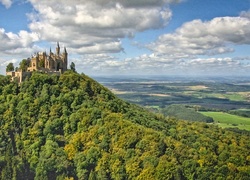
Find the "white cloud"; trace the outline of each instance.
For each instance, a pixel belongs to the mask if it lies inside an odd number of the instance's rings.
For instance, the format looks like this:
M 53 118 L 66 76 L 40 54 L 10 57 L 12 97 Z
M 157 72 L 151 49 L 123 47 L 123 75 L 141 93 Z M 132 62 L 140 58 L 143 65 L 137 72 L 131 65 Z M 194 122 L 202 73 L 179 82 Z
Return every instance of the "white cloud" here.
M 0 72 L 2 72 L 2 74 L 5 74 L 6 68 L 9 63 L 13 63 L 15 67 L 19 64 L 20 61 L 17 59 L 9 59 L 11 58 L 6 59 L 0 58 Z
M 10 8 L 12 4 L 12 1 L 10 0 L 0 0 L 0 3 L 4 5 L 6 8 Z
M 29 26 L 32 32 L 35 32 L 40 34 L 42 40 L 46 40 L 51 42 L 60 41 L 64 43 L 68 47 L 72 47 L 72 51 L 76 53 L 93 53 L 94 51 L 98 53 L 118 52 L 123 51 L 119 38 L 132 37 L 138 32 L 141 32 L 150 29 L 160 28 L 167 25 L 172 15 L 170 10 L 167 8 L 162 8 L 163 5 L 174 1 L 158 0 L 140 0 L 134 1 L 112 0 L 107 3 L 107 1 L 101 0 L 89 0 L 81 1 L 77 0 L 69 1 L 64 0 L 60 1 L 53 0 L 47 1 L 30 0 L 36 11 L 36 12 L 29 15 L 31 22 Z
M 1 40 L 0 47 L 0 54 L 22 54 L 22 55 L 26 54 L 26 55 L 31 53 L 33 52 L 32 47 L 33 47 L 33 43 L 39 40 L 39 38 L 38 34 L 34 33 L 30 33 L 26 31 L 21 31 L 17 34 L 15 34 L 11 32 L 5 32 L 5 30 L 1 28 L 0 29 L 0 42 Z
M 190 22 L 185 23 L 178 29 L 174 33 L 161 35 L 155 42 L 147 46 L 150 49 L 155 52 L 166 54 L 171 54 L 176 56 L 187 55 L 191 56 L 194 55 L 211 55 L 231 52 L 234 50 L 228 44 L 250 44 L 250 19 L 243 17 L 221 17 L 219 18 L 215 18 L 210 21 L 204 22 L 200 20 L 194 20 Z
M 246 11 L 242 11 L 240 14 L 241 17 L 244 17 L 250 19 L 250 10 Z
M 129 58 L 119 61 L 115 57 L 108 55 L 104 54 L 100 54 L 96 55 L 92 54 L 93 55 L 85 55 L 78 59 L 73 60 L 76 64 L 77 70 L 80 72 L 84 72 L 91 75 L 106 75 L 112 73 L 112 75 L 173 75 L 187 76 L 190 75 L 212 75 L 217 76 L 225 75 L 223 76 L 233 75 L 237 76 L 242 75 L 246 75 L 250 69 L 250 65 L 246 62 L 250 62 L 250 57 L 238 58 L 196 58 L 186 59 L 172 58 L 159 54 L 142 55 L 138 57 L 133 58 Z
M 76 65 L 77 69 L 79 72 L 83 72 L 87 74 L 98 75 L 110 74 L 110 71 L 113 71 L 115 75 L 118 70 L 123 66 L 123 62 L 121 61 L 116 61 L 118 60 L 114 57 L 106 54 L 86 54 L 84 55 L 83 55 L 79 58 L 72 59 L 72 60 Z
M 14 64 L 18 63 L 18 60 L 16 59 L 10 59 L 12 60 L 1 61 L 0 59 L 0 66 L 2 66 L 6 67 L 9 63 L 13 63 Z
M 59 1 L 53 0 L 29 0 L 33 6 L 34 11 L 28 15 L 30 22 L 29 27 L 31 32 L 25 31 L 21 31 L 16 34 L 4 30 L 0 28 L 0 54 L 5 56 L 14 55 L 20 59 L 30 55 L 35 51 L 41 51 L 45 50 L 33 45 L 38 41 L 53 42 L 59 41 L 61 45 L 66 46 L 70 55 L 70 61 L 76 62 L 77 71 L 92 75 L 121 74 L 155 74 L 170 75 L 177 74 L 182 75 L 198 73 L 203 74 L 229 74 L 248 73 L 250 69 L 250 57 L 212 58 L 208 58 L 200 55 L 214 55 L 223 54 L 234 51 L 234 45 L 250 45 L 250 20 L 249 11 L 241 12 L 240 17 L 220 17 L 204 22 L 200 20 L 195 20 L 185 23 L 173 33 L 161 35 L 156 41 L 146 46 L 153 52 L 149 55 L 146 54 L 136 57 L 119 60 L 109 53 L 123 52 L 123 48 L 121 39 L 127 37 L 132 38 L 139 32 L 154 29 L 161 28 L 167 25 L 171 18 L 172 14 L 171 10 L 167 8 L 167 3 L 180 2 L 177 0 L 108 0 L 108 4 L 106 0 L 63 0 Z M 0 1 L 3 4 L 7 7 L 12 6 L 5 3 L 10 1 Z M 82 58 L 77 58 L 71 54 L 79 54 Z M 2 59 L 0 68 L 5 66 Z

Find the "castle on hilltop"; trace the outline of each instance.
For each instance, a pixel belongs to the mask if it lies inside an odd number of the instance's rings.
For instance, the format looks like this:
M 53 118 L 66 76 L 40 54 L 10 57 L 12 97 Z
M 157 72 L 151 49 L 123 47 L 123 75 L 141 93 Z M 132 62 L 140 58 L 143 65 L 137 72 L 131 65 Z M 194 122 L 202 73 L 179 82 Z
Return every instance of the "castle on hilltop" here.
M 12 80 L 16 80 L 20 83 L 27 77 L 31 77 L 32 72 L 36 71 L 45 73 L 50 74 L 54 74 L 59 75 L 63 73 L 67 70 L 68 62 L 68 55 L 67 51 L 65 47 L 62 53 L 60 52 L 60 48 L 59 43 L 57 43 L 56 52 L 54 53 L 50 50 L 49 55 L 45 52 L 39 52 L 32 56 L 32 57 L 25 60 L 26 68 L 20 67 L 14 71 L 6 72 L 6 76 L 7 75 L 11 76 Z

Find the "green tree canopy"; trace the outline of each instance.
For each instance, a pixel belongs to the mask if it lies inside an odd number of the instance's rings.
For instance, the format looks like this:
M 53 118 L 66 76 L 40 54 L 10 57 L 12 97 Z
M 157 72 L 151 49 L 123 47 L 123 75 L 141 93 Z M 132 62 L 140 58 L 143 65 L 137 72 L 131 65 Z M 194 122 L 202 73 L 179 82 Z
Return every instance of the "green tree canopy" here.
M 75 65 L 75 64 L 76 63 L 72 62 L 71 61 L 70 68 L 73 72 L 76 72 Z
M 23 59 L 19 64 L 19 68 L 23 71 L 27 71 L 28 65 L 29 65 L 29 61 L 27 59 Z
M 69 70 L 59 76 L 55 76 L 37 72 L 32 73 L 31 77 L 20 84 L 16 82 L 10 82 L 8 78 L 0 77 L 0 179 L 42 179 L 46 180 L 53 179 L 117 179 L 121 180 L 130 179 L 241 179 L 249 179 L 250 173 L 250 140 L 249 135 L 245 135 L 220 128 L 214 125 L 199 122 L 183 121 L 156 115 L 136 105 L 128 103 L 118 98 L 102 85 L 85 75 L 81 75 Z
M 163 109 L 163 113 L 167 116 L 178 117 L 176 118 L 186 120 L 193 121 L 197 121 L 210 123 L 213 122 L 213 118 L 209 117 L 203 115 L 198 112 L 197 112 L 193 109 L 186 108 L 184 105 L 178 104 L 173 104 L 169 106 L 168 107 Z
M 13 63 L 9 63 L 6 68 L 6 72 L 14 71 L 14 64 Z

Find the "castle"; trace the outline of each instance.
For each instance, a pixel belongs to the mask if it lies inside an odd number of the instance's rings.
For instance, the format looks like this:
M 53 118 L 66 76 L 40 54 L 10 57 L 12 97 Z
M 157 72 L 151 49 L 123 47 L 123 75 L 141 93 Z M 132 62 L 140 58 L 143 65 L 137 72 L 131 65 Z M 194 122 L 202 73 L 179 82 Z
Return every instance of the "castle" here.
M 60 47 L 58 42 L 57 44 L 56 51 L 57 52 L 53 53 L 50 48 L 50 51 L 48 55 L 46 52 L 41 52 L 37 53 L 30 58 L 26 60 L 28 65 L 25 70 L 20 68 L 15 71 L 7 72 L 5 74 L 11 76 L 13 82 L 15 80 L 20 83 L 27 77 L 30 77 L 33 71 L 43 72 L 49 74 L 54 74 L 59 75 L 61 74 L 67 70 L 68 60 L 68 54 L 66 48 L 64 48 L 64 52 L 60 53 Z

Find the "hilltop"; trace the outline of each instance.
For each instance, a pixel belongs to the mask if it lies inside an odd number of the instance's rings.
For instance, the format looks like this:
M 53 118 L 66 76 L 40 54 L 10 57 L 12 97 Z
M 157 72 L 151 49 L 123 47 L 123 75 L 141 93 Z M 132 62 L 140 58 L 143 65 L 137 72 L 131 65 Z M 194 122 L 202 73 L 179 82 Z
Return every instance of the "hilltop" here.
M 236 133 L 200 122 L 190 122 L 169 118 L 164 118 L 163 115 L 151 113 L 141 107 L 124 101 L 118 98 L 106 88 L 86 75 L 67 71 L 59 76 L 33 72 L 31 77 L 21 83 L 11 82 L 9 78 L 4 76 L 0 77 L 0 160 L 0 167 L 1 179 L 94 179 L 217 179 L 247 179 L 250 175 L 250 143 L 249 136 Z

